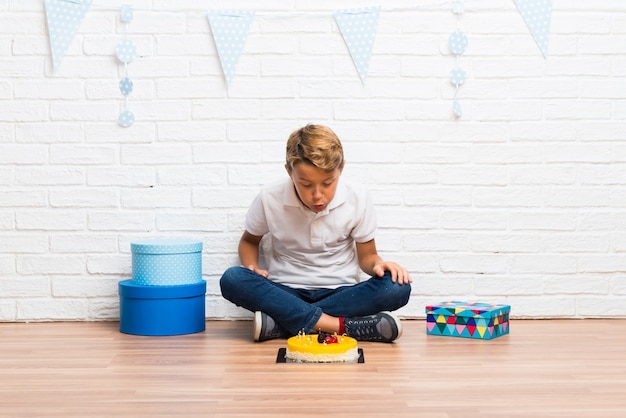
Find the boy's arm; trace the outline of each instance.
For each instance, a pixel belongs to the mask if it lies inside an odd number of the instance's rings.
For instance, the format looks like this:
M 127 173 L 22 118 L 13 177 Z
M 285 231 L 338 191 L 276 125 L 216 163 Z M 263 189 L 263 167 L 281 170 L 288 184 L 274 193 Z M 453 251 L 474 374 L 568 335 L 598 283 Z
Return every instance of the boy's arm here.
M 359 261 L 360 268 L 368 275 L 382 277 L 385 271 L 389 271 L 392 277 L 392 281 L 401 284 L 407 284 L 413 282 L 407 270 L 395 262 L 383 261 L 379 255 L 378 255 L 374 239 L 364 243 L 356 243 L 357 256 Z
M 259 258 L 259 247 L 262 237 L 251 234 L 247 231 L 244 231 L 240 240 L 238 248 L 238 253 L 242 266 L 246 267 L 266 277 L 268 276 L 268 272 L 259 268 L 258 262 Z

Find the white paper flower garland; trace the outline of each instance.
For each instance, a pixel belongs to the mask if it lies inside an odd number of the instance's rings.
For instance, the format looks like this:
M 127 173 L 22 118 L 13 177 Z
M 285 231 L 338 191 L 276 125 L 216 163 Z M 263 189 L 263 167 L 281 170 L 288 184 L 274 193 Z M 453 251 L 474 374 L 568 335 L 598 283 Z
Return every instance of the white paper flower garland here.
M 466 51 L 468 44 L 468 38 L 466 34 L 461 31 L 461 19 L 464 12 L 464 4 L 463 0 L 454 0 L 452 4 L 452 12 L 457 16 L 457 28 L 455 32 L 450 35 L 448 43 L 449 50 L 455 55 L 455 65 L 450 74 L 450 81 L 455 87 L 455 91 L 453 103 L 453 112 L 458 119 L 462 116 L 462 108 L 457 99 L 459 88 L 465 81 L 466 77 L 466 72 L 460 66 L 460 56 Z
M 122 5 L 121 12 L 121 19 L 124 24 L 124 38 L 117 46 L 115 51 L 117 57 L 124 65 L 125 74 L 119 84 L 120 91 L 125 97 L 125 104 L 124 109 L 120 114 L 118 118 L 118 123 L 124 127 L 131 127 L 135 120 L 135 116 L 128 108 L 128 99 L 133 90 L 133 82 L 129 79 L 128 66 L 135 58 L 137 50 L 136 46 L 128 37 L 128 26 L 133 18 L 133 10 L 132 5 Z

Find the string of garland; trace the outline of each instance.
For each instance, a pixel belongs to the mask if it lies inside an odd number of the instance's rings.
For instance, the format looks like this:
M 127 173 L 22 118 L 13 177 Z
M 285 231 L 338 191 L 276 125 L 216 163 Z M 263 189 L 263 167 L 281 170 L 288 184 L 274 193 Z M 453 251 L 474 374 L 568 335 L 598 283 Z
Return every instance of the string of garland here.
M 460 66 L 460 56 L 466 51 L 468 44 L 468 37 L 461 29 L 461 18 L 464 12 L 464 4 L 463 0 L 455 0 L 452 5 L 452 12 L 457 16 L 457 29 L 450 35 L 448 45 L 451 53 L 455 54 L 455 65 L 450 74 L 450 81 L 455 86 L 455 90 L 453 102 L 453 112 L 458 119 L 462 116 L 462 108 L 460 103 L 457 98 L 458 96 L 459 86 L 465 82 L 466 76 L 466 72 Z
M 446 1 L 423 2 L 420 1 L 419 4 L 409 7 L 400 7 L 382 8 L 382 12 L 386 13 L 393 12 L 402 12 L 439 9 L 450 6 L 455 0 L 444 0 Z M 293 12 L 279 11 L 271 11 L 255 12 L 255 17 L 283 18 L 286 17 L 307 17 L 332 16 L 333 8 L 330 14 L 328 10 L 323 12 L 319 11 Z M 195 15 L 199 13 L 204 14 L 207 12 L 208 8 L 199 9 L 195 8 L 184 9 L 180 8 L 167 10 L 159 9 L 133 8 L 137 12 L 141 12 Z M 113 8 L 109 5 L 101 4 L 94 2 L 93 7 L 103 11 L 112 11 L 117 12 L 119 7 Z
M 136 58 L 137 47 L 128 37 L 128 26 L 133 18 L 133 9 L 132 5 L 123 5 L 121 9 L 121 19 L 124 24 L 124 39 L 116 46 L 116 56 L 124 65 L 124 76 L 121 80 L 119 86 L 121 92 L 125 97 L 125 102 L 124 109 L 120 114 L 118 118 L 118 123 L 124 127 L 130 127 L 134 123 L 135 117 L 133 113 L 128 108 L 129 95 L 133 92 L 133 82 L 129 79 L 128 65 Z

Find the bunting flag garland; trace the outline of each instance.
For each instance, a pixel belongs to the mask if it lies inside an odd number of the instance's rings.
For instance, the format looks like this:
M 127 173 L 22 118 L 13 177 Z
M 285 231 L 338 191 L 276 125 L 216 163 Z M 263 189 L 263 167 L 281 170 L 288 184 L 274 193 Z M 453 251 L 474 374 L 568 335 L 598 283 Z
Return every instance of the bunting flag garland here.
M 46 0 L 45 5 L 53 68 L 53 72 L 57 71 L 64 57 L 66 52 L 74 38 L 86 13 L 91 6 L 93 0 Z
M 379 20 L 381 12 L 381 6 L 338 10 L 334 11 L 334 17 L 363 85 L 366 83 Z M 207 15 L 226 82 L 228 88 L 233 80 L 238 62 L 243 51 L 251 24 L 255 16 L 255 10 L 210 10 Z M 53 72 L 57 71 L 85 16 L 92 6 L 93 0 L 44 0 L 52 61 Z M 552 9 L 552 0 L 513 0 L 543 56 L 547 59 Z M 468 36 L 461 31 L 460 24 L 464 9 L 464 0 L 451 0 L 452 10 L 457 17 L 457 30 L 449 36 L 448 45 L 450 52 L 456 56 L 456 63 L 449 75 L 450 82 L 455 86 L 453 109 L 456 116 L 461 117 L 461 106 L 457 99 L 458 87 L 465 82 L 466 72 L 459 65 L 460 58 L 468 46 Z M 128 65 L 136 56 L 136 45 L 125 36 L 124 40 L 116 47 L 116 57 L 125 64 L 126 75 L 120 82 L 120 90 L 128 102 L 128 98 L 133 88 L 133 83 L 128 77 Z M 134 120 L 133 113 L 125 109 L 119 120 L 123 126 L 130 126 Z M 128 26 L 133 14 L 132 6 L 124 5 L 122 9 L 122 21 Z M 169 12 L 159 10 L 145 9 L 151 12 Z
M 531 34 L 535 40 L 545 58 L 547 58 L 551 20 L 552 6 L 552 0 L 514 0 L 515 3 L 527 26 Z
M 340 10 L 335 12 L 334 16 L 363 84 L 365 84 L 369 69 L 369 64 L 376 35 L 377 26 L 380 15 L 381 7 L 376 7 Z
M 228 87 L 233 79 L 235 70 L 246 41 L 250 25 L 254 17 L 255 11 L 209 11 L 208 17 L 223 71 Z
M 132 5 L 122 5 L 121 14 L 121 19 L 125 25 L 124 38 L 117 46 L 115 51 L 118 59 L 124 64 L 125 74 L 124 78 L 120 82 L 119 87 L 121 92 L 125 97 L 125 107 L 118 117 L 118 123 L 124 127 L 131 127 L 135 120 L 135 116 L 128 108 L 128 99 L 133 90 L 133 82 L 129 79 L 128 64 L 135 60 L 137 49 L 135 45 L 128 37 L 128 24 L 133 20 L 133 10 Z

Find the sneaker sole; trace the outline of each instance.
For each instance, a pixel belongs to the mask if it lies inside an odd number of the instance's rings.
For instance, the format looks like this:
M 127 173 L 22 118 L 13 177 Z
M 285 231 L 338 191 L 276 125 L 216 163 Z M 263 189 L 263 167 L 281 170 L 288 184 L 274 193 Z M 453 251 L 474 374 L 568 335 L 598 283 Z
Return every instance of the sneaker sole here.
M 260 341 L 261 330 L 263 329 L 263 319 L 262 312 L 260 311 L 255 311 L 254 315 L 253 326 L 253 339 L 256 343 Z

